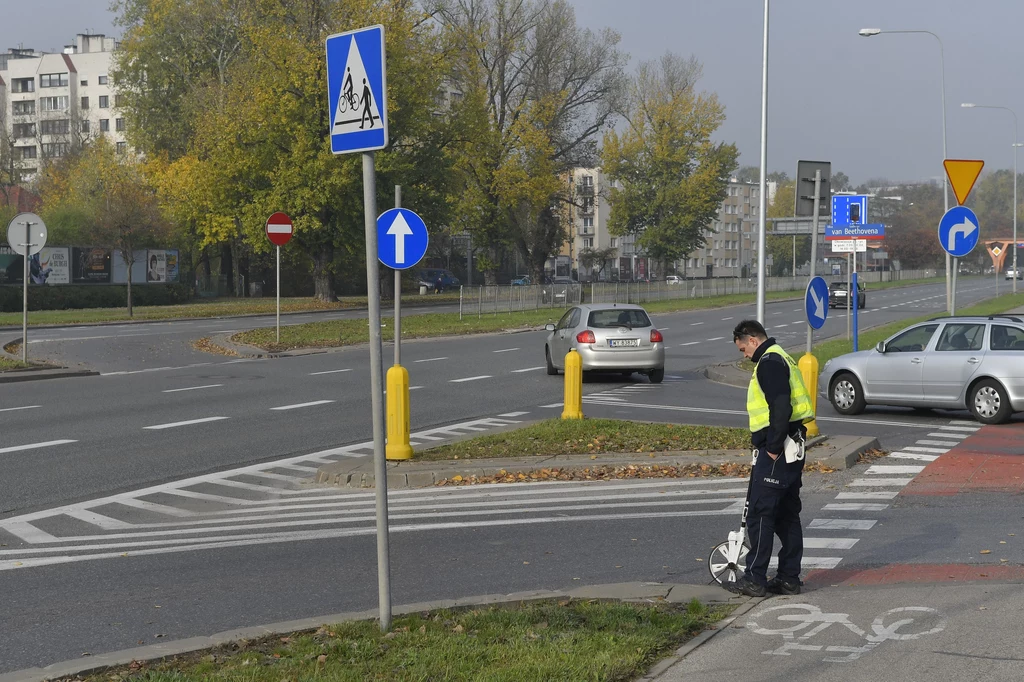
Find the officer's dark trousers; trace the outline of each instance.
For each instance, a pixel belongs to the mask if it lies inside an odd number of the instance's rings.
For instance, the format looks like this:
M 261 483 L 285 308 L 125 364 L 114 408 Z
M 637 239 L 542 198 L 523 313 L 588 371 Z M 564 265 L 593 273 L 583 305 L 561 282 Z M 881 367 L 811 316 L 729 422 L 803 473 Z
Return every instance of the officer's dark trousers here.
M 746 577 L 762 585 L 767 584 L 767 571 L 772 552 L 775 534 L 780 538 L 781 546 L 777 576 L 788 582 L 796 582 L 799 578 L 803 547 L 803 539 L 799 515 L 801 510 L 800 492 L 803 461 L 786 464 L 784 453 L 774 462 L 762 448 L 753 469 L 747 523 L 747 532 L 751 546 L 747 559 Z

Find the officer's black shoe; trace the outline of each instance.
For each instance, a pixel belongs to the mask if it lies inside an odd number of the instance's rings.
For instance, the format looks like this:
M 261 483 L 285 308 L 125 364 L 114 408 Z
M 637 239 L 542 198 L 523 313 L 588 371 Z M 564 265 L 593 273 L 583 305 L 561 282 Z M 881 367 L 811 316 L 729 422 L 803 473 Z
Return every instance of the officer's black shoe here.
M 767 591 L 774 594 L 785 595 L 799 595 L 801 592 L 801 585 L 799 581 L 791 582 L 775 577 L 770 580 L 767 585 Z
M 755 582 L 744 576 L 735 582 L 727 582 L 723 583 L 723 587 L 732 593 L 745 595 L 751 597 L 762 597 L 766 596 L 766 587 Z

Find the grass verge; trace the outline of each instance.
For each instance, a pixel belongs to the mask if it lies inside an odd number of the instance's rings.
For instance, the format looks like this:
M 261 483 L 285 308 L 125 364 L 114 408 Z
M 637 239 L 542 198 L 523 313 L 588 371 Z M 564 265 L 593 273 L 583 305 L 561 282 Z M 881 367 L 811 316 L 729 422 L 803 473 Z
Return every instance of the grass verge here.
M 0 371 L 24 368 L 28 366 L 20 361 L 0 356 Z
M 553 419 L 510 431 L 470 439 L 415 453 L 416 460 L 478 459 L 601 453 L 644 453 L 670 451 L 749 449 L 750 435 L 748 430 L 736 428 L 637 422 L 609 419 L 564 420 Z
M 391 631 L 383 634 L 375 621 L 362 621 L 322 627 L 315 632 L 243 642 L 153 664 L 134 664 L 78 678 L 91 682 L 142 680 L 149 682 L 217 682 L 221 681 L 272 682 L 307 680 L 342 682 L 446 680 L 452 682 L 548 682 L 552 680 L 624 681 L 636 678 L 661 658 L 729 613 L 730 608 L 710 608 L 696 601 L 684 606 L 565 601 L 510 608 L 497 607 L 466 611 L 442 611 L 395 618 Z

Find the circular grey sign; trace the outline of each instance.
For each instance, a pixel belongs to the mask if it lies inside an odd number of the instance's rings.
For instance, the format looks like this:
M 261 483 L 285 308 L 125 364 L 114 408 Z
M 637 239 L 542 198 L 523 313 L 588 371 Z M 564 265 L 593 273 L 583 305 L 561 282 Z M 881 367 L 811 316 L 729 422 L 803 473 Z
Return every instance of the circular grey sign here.
M 34 213 L 20 213 L 13 218 L 8 227 L 7 234 L 7 241 L 11 248 L 17 253 L 24 256 L 38 254 L 45 245 L 47 238 L 47 229 L 42 219 Z

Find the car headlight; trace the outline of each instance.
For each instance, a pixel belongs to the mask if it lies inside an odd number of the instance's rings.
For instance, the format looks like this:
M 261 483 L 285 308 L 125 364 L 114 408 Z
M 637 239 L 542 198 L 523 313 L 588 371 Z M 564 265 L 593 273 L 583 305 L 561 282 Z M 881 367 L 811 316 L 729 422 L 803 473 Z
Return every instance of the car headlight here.
M 825 363 L 822 368 L 821 371 L 823 373 L 827 371 L 832 361 L 832 359 L 828 359 Z

